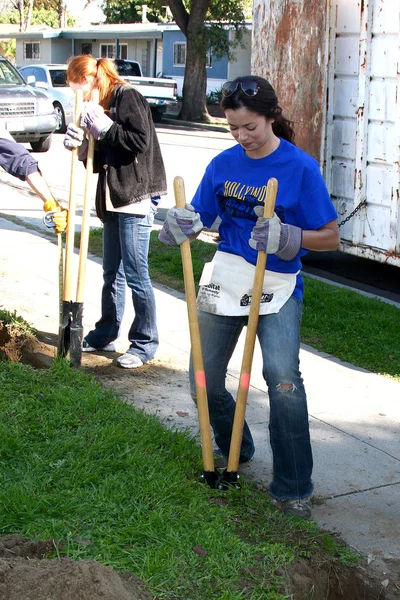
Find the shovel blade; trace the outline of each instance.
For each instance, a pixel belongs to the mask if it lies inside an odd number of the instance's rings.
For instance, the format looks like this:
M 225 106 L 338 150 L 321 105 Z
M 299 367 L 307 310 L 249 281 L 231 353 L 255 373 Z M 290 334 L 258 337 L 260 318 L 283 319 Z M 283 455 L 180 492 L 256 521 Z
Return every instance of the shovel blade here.
M 69 301 L 62 301 L 62 309 L 60 322 L 59 327 L 58 337 L 57 356 L 61 358 L 66 358 L 69 351 L 70 345 L 70 329 L 72 317 L 72 303 Z
M 81 365 L 82 352 L 83 330 L 82 320 L 83 314 L 83 303 L 75 302 L 72 305 L 72 318 L 70 326 L 70 360 L 73 365 L 77 367 Z

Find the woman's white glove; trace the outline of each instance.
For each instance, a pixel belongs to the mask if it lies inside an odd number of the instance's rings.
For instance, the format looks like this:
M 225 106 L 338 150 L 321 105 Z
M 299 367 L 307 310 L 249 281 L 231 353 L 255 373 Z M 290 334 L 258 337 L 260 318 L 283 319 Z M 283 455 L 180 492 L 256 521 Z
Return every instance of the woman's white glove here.
M 274 254 L 280 259 L 284 261 L 290 261 L 296 257 L 301 247 L 302 239 L 302 229 L 293 225 L 282 223 L 276 214 L 271 218 L 263 218 L 263 206 L 256 206 L 254 211 L 258 217 L 256 224 L 252 231 L 249 244 L 255 251 L 262 251 L 268 254 Z
M 64 147 L 71 151 L 81 146 L 86 140 L 84 129 L 78 126 L 74 123 L 70 123 L 67 128 L 63 141 Z
M 102 140 L 113 124 L 115 122 L 105 114 L 103 107 L 96 103 L 92 102 L 86 102 L 83 107 L 81 118 L 81 126 L 87 128 L 95 140 Z
M 171 246 L 179 245 L 194 235 L 200 232 L 204 227 L 199 215 L 190 204 L 186 204 L 186 208 L 177 208 L 175 207 L 168 210 L 166 216 L 163 226 L 157 238 L 164 244 Z

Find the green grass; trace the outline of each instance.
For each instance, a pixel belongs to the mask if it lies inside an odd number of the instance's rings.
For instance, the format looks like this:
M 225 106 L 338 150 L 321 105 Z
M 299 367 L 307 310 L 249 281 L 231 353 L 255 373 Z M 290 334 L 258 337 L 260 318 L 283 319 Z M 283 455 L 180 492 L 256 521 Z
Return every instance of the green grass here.
M 55 361 L 50 371 L 38 371 L 20 364 L 0 363 L 0 501 L 2 534 L 18 533 L 34 539 L 56 539 L 57 555 L 67 555 L 74 559 L 93 559 L 122 571 L 128 570 L 144 580 L 156 599 L 209 600 L 261 600 L 283 600 L 281 570 L 295 559 L 303 558 L 330 565 L 355 564 L 355 557 L 331 537 L 320 533 L 314 524 L 286 518 L 269 503 L 266 493 L 249 484 L 243 484 L 241 491 L 233 490 L 222 494 L 197 481 L 201 469 L 201 451 L 188 432 L 168 429 L 155 417 L 147 415 L 122 402 L 109 390 L 105 390 L 90 377 L 62 360 Z
M 301 333 L 303 342 L 319 350 L 333 355 L 345 361 L 380 374 L 400 380 L 400 311 L 394 306 L 349 290 L 314 279 L 305 275 L 305 292 L 303 317 Z M 180 249 L 176 247 L 167 247 L 158 240 L 158 232 L 154 230 L 151 234 L 149 257 L 150 272 L 153 282 L 161 283 L 180 291 L 184 291 L 184 287 Z M 216 250 L 216 244 L 197 240 L 191 244 L 194 278 L 197 286 L 205 262 L 210 261 Z M 96 256 L 102 256 L 101 237 L 101 229 L 91 231 L 89 249 Z
M 26 337 L 30 335 L 36 335 L 37 333 L 35 329 L 21 317 L 17 315 L 16 311 L 11 312 L 6 310 L 0 309 L 0 330 L 3 326 L 13 337 Z

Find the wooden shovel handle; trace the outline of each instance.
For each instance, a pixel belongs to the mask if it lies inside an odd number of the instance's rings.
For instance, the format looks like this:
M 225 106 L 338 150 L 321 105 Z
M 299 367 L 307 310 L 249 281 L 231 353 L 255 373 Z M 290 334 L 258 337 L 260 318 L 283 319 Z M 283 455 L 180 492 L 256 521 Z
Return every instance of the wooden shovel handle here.
M 251 303 L 246 336 L 236 403 L 235 413 L 227 469 L 228 472 L 237 472 L 239 464 L 241 446 L 247 401 L 257 329 L 262 291 L 267 259 L 267 253 L 259 251 L 257 256 L 257 260 L 253 285 Z M 266 199 L 264 205 L 264 217 L 269 218 L 273 217 L 278 184 L 276 178 L 270 178 L 267 187 Z
M 88 149 L 86 163 L 86 174 L 84 194 L 84 200 L 81 232 L 80 245 L 79 261 L 77 285 L 76 302 L 84 302 L 84 292 L 86 277 L 86 271 L 88 248 L 90 225 L 90 212 L 92 195 L 93 173 L 93 163 L 95 143 L 93 136 L 89 133 L 88 140 Z M 99 103 L 99 91 L 95 88 L 91 93 L 91 102 Z
M 186 240 L 180 245 L 185 286 L 187 308 L 191 343 L 192 358 L 195 381 L 198 415 L 202 449 L 203 465 L 205 471 L 213 472 L 215 470 L 211 436 L 207 394 L 200 335 L 197 312 L 195 286 L 190 245 L 190 241 Z M 184 180 L 179 176 L 174 178 L 174 188 L 176 208 L 184 208 L 186 204 L 184 184 Z
M 75 220 L 76 204 L 76 169 L 78 158 L 78 149 L 72 149 L 70 178 L 69 199 L 67 224 L 66 239 L 65 264 L 63 290 L 63 300 L 68 302 L 72 300 L 72 268 L 74 249 Z M 74 117 L 74 121 L 75 125 L 80 126 L 80 121 L 83 98 L 83 90 L 77 90 L 75 94 Z

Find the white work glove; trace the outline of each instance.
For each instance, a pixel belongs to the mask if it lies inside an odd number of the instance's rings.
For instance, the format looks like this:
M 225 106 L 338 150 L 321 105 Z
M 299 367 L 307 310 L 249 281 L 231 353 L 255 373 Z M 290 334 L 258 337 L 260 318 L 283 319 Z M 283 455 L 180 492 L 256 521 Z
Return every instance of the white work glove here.
M 252 231 L 249 244 L 254 250 L 266 252 L 268 254 L 274 254 L 280 259 L 284 261 L 290 261 L 296 257 L 301 247 L 302 239 L 302 229 L 293 225 L 282 223 L 276 214 L 271 218 L 267 218 L 263 217 L 264 206 L 256 206 L 254 211 L 258 217 L 256 224 Z
M 71 151 L 83 145 L 87 141 L 85 135 L 84 129 L 78 126 L 74 123 L 70 123 L 67 128 L 63 141 L 64 147 Z
M 95 140 L 102 140 L 113 124 L 113 120 L 108 117 L 104 112 L 103 107 L 93 102 L 86 102 L 84 104 L 81 116 L 81 126 L 87 128 Z
M 204 227 L 199 215 L 190 204 L 186 204 L 186 208 L 179 208 L 175 207 L 168 210 L 166 216 L 163 226 L 157 238 L 163 243 L 170 246 L 179 245 L 194 235 L 200 232 Z

